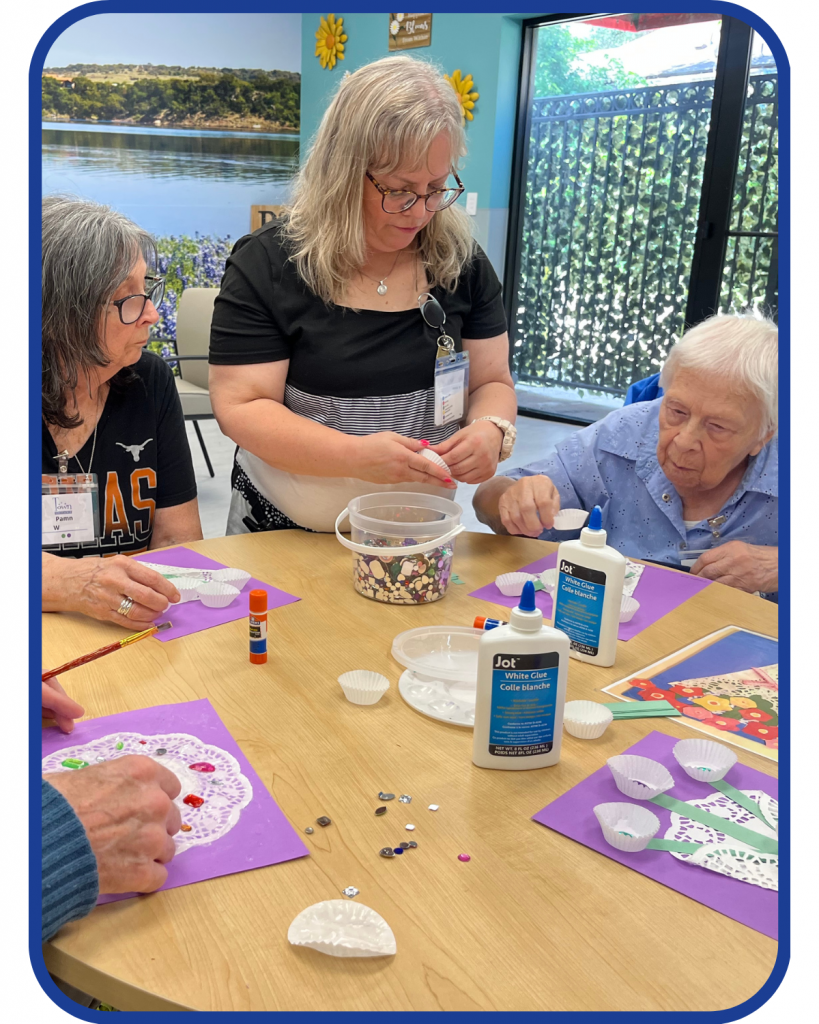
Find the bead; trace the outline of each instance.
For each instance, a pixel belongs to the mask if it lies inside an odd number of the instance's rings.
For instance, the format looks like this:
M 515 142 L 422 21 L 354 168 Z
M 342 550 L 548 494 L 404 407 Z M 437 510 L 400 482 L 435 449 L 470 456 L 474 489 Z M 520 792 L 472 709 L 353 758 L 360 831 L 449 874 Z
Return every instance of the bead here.
M 385 847 L 379 851 L 381 856 L 387 858 L 394 857 L 395 853 L 394 848 Z
M 139 743 L 141 745 L 146 745 L 147 743 L 148 742 L 144 740 L 140 740 Z
M 415 825 L 413 824 L 407 824 L 405 827 L 406 830 L 411 831 L 415 830 Z
M 70 769 L 77 770 L 89 766 L 88 763 L 78 758 L 67 758 L 61 762 L 61 766 Z
M 316 823 L 323 827 L 328 827 L 331 823 L 331 819 L 326 816 L 321 816 L 316 819 Z
M 390 801 L 395 798 L 395 794 L 383 792 L 379 792 L 378 796 L 380 800 L 385 801 Z
M 314 829 L 309 826 L 304 829 L 305 834 L 312 834 L 314 833 Z
M 341 891 L 343 895 L 350 899 L 352 899 L 359 894 L 360 890 L 359 890 L 353 886 L 349 886 Z
M 96 759 L 97 764 L 98 763 L 104 763 L 106 759 L 106 758 L 102 756 L 98 756 Z
M 123 742 L 119 739 L 116 744 L 116 750 L 122 750 L 124 746 Z
M 407 842 L 402 842 L 398 845 L 403 849 L 408 849 L 410 844 Z
M 409 848 L 417 848 L 419 844 L 415 841 L 411 841 L 407 844 Z
M 192 826 L 191 826 L 187 824 L 182 824 L 180 827 L 182 832 L 188 832 L 192 830 Z
M 393 851 L 395 855 L 401 855 L 405 852 L 403 848 L 399 846 L 400 847 L 394 848 L 394 851 Z
M 159 756 L 164 755 L 168 752 L 166 748 L 156 748 L 158 749 L 154 752 Z
M 215 766 L 207 762 L 197 762 L 189 765 L 189 769 L 197 772 L 206 773 L 210 773 L 215 771 Z
M 432 804 L 427 808 L 431 811 L 436 811 L 439 809 L 439 805 L 435 804 Z
M 403 793 L 398 799 L 403 804 L 408 804 L 412 802 L 412 797 Z
M 204 799 L 194 794 L 188 794 L 183 800 L 184 803 L 194 808 L 198 808 L 202 806 L 204 802 Z
M 375 815 L 377 816 L 381 816 L 387 813 L 387 807 L 383 806 L 381 806 L 375 810 Z
M 471 859 L 470 855 L 462 853 L 458 855 L 458 860 L 462 862 L 469 862 Z

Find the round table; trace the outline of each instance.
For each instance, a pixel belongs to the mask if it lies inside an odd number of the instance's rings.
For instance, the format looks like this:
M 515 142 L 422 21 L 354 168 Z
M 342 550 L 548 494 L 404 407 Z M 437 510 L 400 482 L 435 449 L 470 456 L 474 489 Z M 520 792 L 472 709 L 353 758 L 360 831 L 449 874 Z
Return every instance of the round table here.
M 756 993 L 771 972 L 778 951 L 776 942 L 531 820 L 531 815 L 654 729 L 685 739 L 695 734 L 672 719 L 619 721 L 594 743 L 565 736 L 561 762 L 552 768 L 521 772 L 487 771 L 471 764 L 471 731 L 425 718 L 403 702 L 396 685 L 402 669 L 390 656 L 391 641 L 400 631 L 425 624 L 470 625 L 476 613 L 507 617 L 508 609 L 468 598 L 468 592 L 549 552 L 555 546 L 528 539 L 465 533 L 458 539 L 454 568 L 466 585 L 451 585 L 444 600 L 425 606 L 389 606 L 362 598 L 351 587 L 351 556 L 331 536 L 288 531 L 219 538 L 187 546 L 303 598 L 269 614 L 269 660 L 263 667 L 249 664 L 245 618 L 166 643 L 151 639 L 66 674 L 62 682 L 92 717 L 207 697 L 311 852 L 309 857 L 99 907 L 85 920 L 67 925 L 43 949 L 50 972 L 122 1010 L 674 1010 L 705 1011 L 733 1007 Z M 618 649 L 616 665 L 607 669 L 570 661 L 568 698 L 612 699 L 598 690 L 729 623 L 776 636 L 777 606 L 714 583 Z M 396 957 L 340 959 L 288 945 L 287 928 L 299 911 L 321 900 L 338 899 L 349 884 L 389 923 L 398 941 Z M 58 664 L 123 635 L 121 629 L 71 614 L 43 615 L 43 665 Z M 408 857 L 383 859 L 384 819 L 373 816 L 381 789 L 409 794 L 418 848 Z M 379 671 L 391 679 L 390 690 L 375 707 L 359 707 L 345 701 L 336 677 L 356 667 Z M 739 761 L 773 775 L 775 764 L 740 750 Z M 303 829 L 325 813 L 333 825 L 306 836 Z M 713 984 L 705 961 L 716 953 L 724 969 Z

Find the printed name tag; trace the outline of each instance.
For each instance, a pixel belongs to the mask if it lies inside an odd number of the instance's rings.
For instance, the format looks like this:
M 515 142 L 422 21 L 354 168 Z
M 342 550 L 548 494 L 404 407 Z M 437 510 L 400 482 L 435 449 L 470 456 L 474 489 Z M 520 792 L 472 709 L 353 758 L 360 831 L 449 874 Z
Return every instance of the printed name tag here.
M 89 493 L 42 494 L 42 545 L 93 542 L 97 536 L 93 494 Z
M 469 373 L 469 353 L 459 353 L 455 355 L 437 359 L 434 380 L 435 426 L 441 426 L 457 422 L 464 418 L 468 401 Z

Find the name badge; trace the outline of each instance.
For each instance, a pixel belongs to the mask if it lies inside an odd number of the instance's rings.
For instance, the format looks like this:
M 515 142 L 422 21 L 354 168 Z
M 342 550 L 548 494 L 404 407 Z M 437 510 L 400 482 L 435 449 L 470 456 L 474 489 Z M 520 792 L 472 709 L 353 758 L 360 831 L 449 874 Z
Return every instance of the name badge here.
M 468 403 L 469 373 L 469 354 L 462 352 L 449 355 L 436 359 L 434 378 L 434 422 L 436 426 L 447 425 L 462 420 L 465 416 Z
M 96 474 L 74 476 L 42 477 L 42 546 L 67 545 L 71 546 L 94 541 L 99 538 L 98 487 Z

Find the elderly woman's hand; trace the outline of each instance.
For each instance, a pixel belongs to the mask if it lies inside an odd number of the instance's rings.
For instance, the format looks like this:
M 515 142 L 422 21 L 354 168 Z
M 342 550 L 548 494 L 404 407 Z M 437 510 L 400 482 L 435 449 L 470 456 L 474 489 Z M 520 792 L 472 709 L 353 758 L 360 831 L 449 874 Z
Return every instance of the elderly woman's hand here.
M 739 541 L 731 541 L 703 553 L 691 568 L 691 573 L 751 593 L 773 593 L 778 591 L 778 547 L 754 545 Z
M 74 720 L 84 715 L 84 709 L 67 695 L 56 676 L 42 682 L 42 719 L 47 720 L 54 720 L 63 733 L 72 733 L 74 726 Z
M 406 437 L 394 432 L 380 432 L 354 439 L 356 475 L 361 479 L 372 482 L 390 484 L 405 483 L 424 483 L 453 489 L 457 486 L 443 469 L 420 455 L 423 446 L 420 441 Z
M 481 420 L 464 427 L 447 440 L 430 448 L 445 460 L 454 478 L 467 484 L 478 484 L 492 478 L 496 471 L 504 435 L 500 428 L 488 421 Z
M 43 555 L 43 610 L 48 611 L 76 611 L 100 620 L 114 623 L 127 628 L 146 628 L 168 608 L 169 604 L 178 602 L 181 596 L 173 584 L 155 571 L 124 555 L 117 555 L 107 558 L 74 559 Z M 118 609 L 126 596 L 134 601 L 127 617 L 119 614 Z
M 509 534 L 537 537 L 546 529 L 552 528 L 555 514 L 560 510 L 560 495 L 552 482 L 547 476 L 538 475 L 520 478 L 499 497 L 498 510 L 502 524 Z

